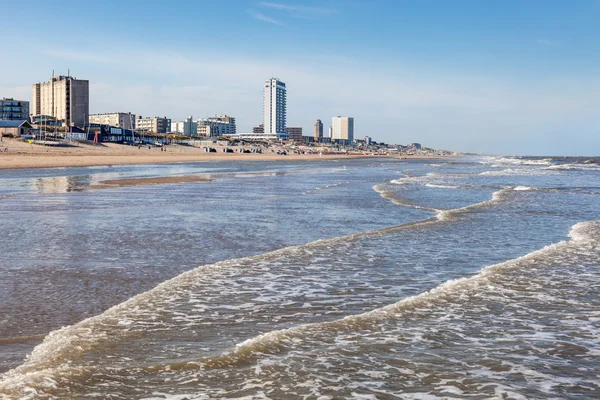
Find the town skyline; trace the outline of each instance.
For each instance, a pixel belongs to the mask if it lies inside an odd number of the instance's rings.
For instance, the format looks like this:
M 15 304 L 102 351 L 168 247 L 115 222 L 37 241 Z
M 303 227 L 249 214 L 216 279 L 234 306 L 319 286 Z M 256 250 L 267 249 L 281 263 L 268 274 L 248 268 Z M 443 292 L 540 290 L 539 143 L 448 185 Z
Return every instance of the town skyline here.
M 91 3 L 84 14 L 71 2 L 61 2 L 63 8 L 35 2 L 24 6 L 8 4 L 29 14 L 42 13 L 50 20 L 60 20 L 60 9 L 70 10 L 69 24 L 59 24 L 40 38 L 29 33 L 6 45 L 8 53 L 29 61 L 18 67 L 11 63 L 0 66 L 0 95 L 31 101 L 31 84 L 48 79 L 52 71 L 90 80 L 90 113 L 127 111 L 144 116 L 168 116 L 173 120 L 184 120 L 188 115 L 206 116 L 223 113 L 237 117 L 239 132 L 248 132 L 262 121 L 261 83 L 269 76 L 277 76 L 288 84 L 288 126 L 300 126 L 308 133 L 317 118 L 327 122 L 335 115 L 353 115 L 356 119 L 356 131 L 389 142 L 408 143 L 418 141 L 437 148 L 484 153 L 586 155 L 600 146 L 600 112 L 592 105 L 600 102 L 600 82 L 597 77 L 598 55 L 592 49 L 597 48 L 599 28 L 593 23 L 600 14 L 600 5 L 597 1 L 568 2 L 507 2 L 490 7 L 475 5 L 453 12 L 449 5 L 439 4 L 427 14 L 427 4 L 414 5 L 404 2 L 342 2 L 310 3 L 230 1 L 220 5 L 200 6 L 185 2 L 154 7 L 152 11 L 126 4 L 118 6 L 136 13 L 134 19 L 126 13 L 106 18 L 115 2 Z M 186 14 L 203 11 L 204 24 L 177 24 Z M 219 19 L 228 17 L 231 30 L 217 29 Z M 383 36 L 371 33 L 374 25 L 385 27 Z M 361 24 L 344 26 L 339 20 L 346 18 Z M 280 53 L 269 52 L 268 47 L 275 46 Z M 16 22 L 8 22 L 8 29 L 16 28 Z

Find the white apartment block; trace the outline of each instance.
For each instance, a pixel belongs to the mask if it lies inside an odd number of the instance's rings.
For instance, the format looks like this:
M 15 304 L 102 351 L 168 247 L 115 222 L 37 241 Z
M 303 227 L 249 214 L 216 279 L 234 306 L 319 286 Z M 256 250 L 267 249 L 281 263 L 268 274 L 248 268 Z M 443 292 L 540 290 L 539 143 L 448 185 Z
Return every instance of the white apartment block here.
M 183 134 L 184 130 L 184 122 L 181 121 L 177 122 L 177 121 L 171 123 L 171 132 L 176 133 Z
M 338 140 L 345 141 L 352 144 L 354 137 L 354 119 L 351 117 L 344 117 L 338 116 L 332 118 L 332 140 Z
M 225 136 L 236 134 L 236 129 L 235 118 L 229 116 L 223 115 L 219 115 L 221 116 L 210 117 L 198 119 L 196 122 L 197 127 L 196 130 L 197 135 L 202 136 L 220 136 L 227 135 Z
M 136 128 L 136 115 L 129 112 L 128 113 L 120 112 L 113 113 L 93 114 L 89 116 L 89 123 L 92 124 L 108 125 L 109 126 L 132 130 Z
M 171 122 L 171 132 L 177 133 L 188 136 L 193 136 L 197 134 L 197 123 L 194 121 L 192 115 L 185 120 L 180 122 Z
M 83 127 L 88 124 L 89 112 L 89 80 L 78 80 L 69 76 L 53 76 L 49 82 L 39 83 L 32 85 L 32 106 L 31 111 L 32 115 L 47 115 L 55 117 L 58 122 L 64 126 L 76 126 Z
M 263 106 L 264 112 L 264 134 L 267 135 L 271 134 L 275 135 L 279 138 L 283 138 L 287 137 L 286 128 L 286 101 L 287 91 L 285 83 L 276 78 L 272 78 L 265 81 L 264 88 L 264 102 Z

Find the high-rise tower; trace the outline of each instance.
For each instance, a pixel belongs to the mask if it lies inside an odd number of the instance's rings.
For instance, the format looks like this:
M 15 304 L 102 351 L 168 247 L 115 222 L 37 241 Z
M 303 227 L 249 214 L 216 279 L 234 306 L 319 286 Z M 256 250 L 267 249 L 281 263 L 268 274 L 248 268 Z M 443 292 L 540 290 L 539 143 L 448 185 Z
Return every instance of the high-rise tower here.
M 354 118 L 348 117 L 337 116 L 332 118 L 332 141 L 342 141 L 347 144 L 351 144 L 354 139 Z
M 32 86 L 33 96 L 32 113 L 34 116 L 39 115 L 47 115 L 52 116 L 64 126 L 76 126 L 83 127 L 88 124 L 89 114 L 89 81 L 76 79 L 70 76 L 53 76 L 49 82 L 37 83 Z
M 314 139 L 316 142 L 320 142 L 322 140 L 323 136 L 323 125 L 321 120 L 319 119 L 317 120 L 316 121 L 314 127 Z
M 275 77 L 265 81 L 264 88 L 264 133 L 276 135 L 278 139 L 287 137 L 286 130 L 286 84 Z

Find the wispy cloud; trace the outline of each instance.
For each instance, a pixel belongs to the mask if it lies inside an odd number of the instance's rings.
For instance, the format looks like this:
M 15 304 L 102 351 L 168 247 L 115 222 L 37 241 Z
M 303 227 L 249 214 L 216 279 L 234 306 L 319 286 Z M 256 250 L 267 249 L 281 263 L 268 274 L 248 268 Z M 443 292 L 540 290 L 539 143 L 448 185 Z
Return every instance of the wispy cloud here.
M 259 2 L 259 6 L 266 8 L 276 9 L 276 10 L 292 12 L 306 14 L 332 14 L 337 13 L 337 11 L 329 8 L 313 7 L 302 6 L 286 4 L 270 2 Z
M 280 26 L 286 26 L 284 23 L 276 19 L 263 14 L 254 10 L 250 9 L 248 12 L 254 19 L 272 24 Z
M 562 42 L 560 41 L 551 40 L 543 39 L 539 39 L 535 41 L 540 45 L 549 46 L 558 46 L 562 44 Z

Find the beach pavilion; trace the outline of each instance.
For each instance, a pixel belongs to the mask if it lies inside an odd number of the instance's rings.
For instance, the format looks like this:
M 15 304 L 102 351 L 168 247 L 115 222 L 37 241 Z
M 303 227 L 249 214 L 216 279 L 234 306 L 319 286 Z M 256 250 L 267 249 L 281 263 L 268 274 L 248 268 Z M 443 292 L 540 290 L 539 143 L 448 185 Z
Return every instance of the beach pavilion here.
M 32 127 L 30 123 L 26 120 L 0 120 L 0 137 L 5 136 L 18 137 L 23 136 L 29 134 Z

